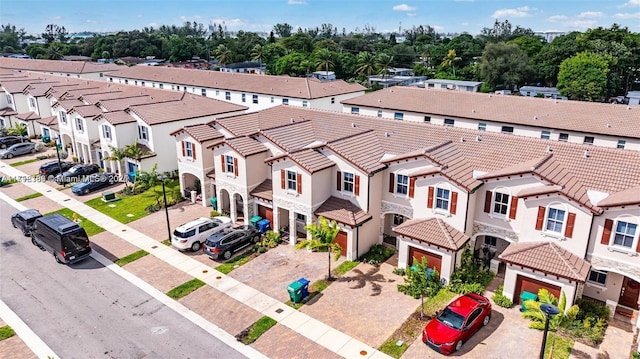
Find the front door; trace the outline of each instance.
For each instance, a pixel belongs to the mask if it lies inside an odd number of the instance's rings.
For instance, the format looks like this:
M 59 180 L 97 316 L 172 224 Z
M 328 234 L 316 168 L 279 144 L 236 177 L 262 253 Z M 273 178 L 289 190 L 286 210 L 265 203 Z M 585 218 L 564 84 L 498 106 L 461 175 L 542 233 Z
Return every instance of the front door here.
M 640 283 L 635 281 L 631 278 L 625 277 L 623 283 L 620 295 L 618 304 L 624 306 L 635 309 L 638 309 L 638 301 L 640 293 Z

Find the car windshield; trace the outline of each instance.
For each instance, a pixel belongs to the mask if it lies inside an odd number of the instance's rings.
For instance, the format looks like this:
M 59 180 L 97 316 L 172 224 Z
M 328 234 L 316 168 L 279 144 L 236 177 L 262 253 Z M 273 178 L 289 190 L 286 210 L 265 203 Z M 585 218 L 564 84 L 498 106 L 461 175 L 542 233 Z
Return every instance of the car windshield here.
M 191 237 L 195 235 L 195 228 L 186 232 L 182 232 L 177 230 L 174 230 L 174 236 L 176 236 L 178 238 L 187 238 Z
M 461 329 L 464 322 L 464 317 L 459 314 L 454 312 L 450 308 L 446 308 L 438 315 L 437 320 L 446 325 L 452 328 L 459 330 Z

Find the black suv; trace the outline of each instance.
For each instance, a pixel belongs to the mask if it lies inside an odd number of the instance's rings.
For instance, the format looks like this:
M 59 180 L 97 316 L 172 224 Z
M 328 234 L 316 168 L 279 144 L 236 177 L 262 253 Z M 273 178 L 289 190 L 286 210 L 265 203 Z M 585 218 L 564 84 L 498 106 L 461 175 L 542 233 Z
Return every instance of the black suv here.
M 27 209 L 27 210 L 16 213 L 11 217 L 11 222 L 14 228 L 20 228 L 25 236 L 30 236 L 32 226 L 36 219 L 42 217 L 42 214 L 38 210 L 34 209 Z
M 227 260 L 231 258 L 232 254 L 254 243 L 258 243 L 260 241 L 261 233 L 256 227 L 249 225 L 234 227 L 233 229 L 226 231 L 216 233 L 208 237 L 204 243 L 203 249 L 204 253 L 217 260 L 223 259 Z
M 31 141 L 27 138 L 18 136 L 7 136 L 3 137 L 0 137 L 0 149 L 5 149 L 15 144 L 23 142 L 29 142 Z
M 60 173 L 60 166 L 63 172 L 68 170 L 76 164 L 75 163 L 62 161 L 59 164 L 58 161 L 52 161 L 44 164 L 39 168 L 39 174 L 43 176 L 54 176 Z
M 99 172 L 100 167 L 96 164 L 78 164 L 60 174 L 55 177 L 55 182 L 61 185 L 71 182 L 76 182 L 80 181 L 87 176 Z

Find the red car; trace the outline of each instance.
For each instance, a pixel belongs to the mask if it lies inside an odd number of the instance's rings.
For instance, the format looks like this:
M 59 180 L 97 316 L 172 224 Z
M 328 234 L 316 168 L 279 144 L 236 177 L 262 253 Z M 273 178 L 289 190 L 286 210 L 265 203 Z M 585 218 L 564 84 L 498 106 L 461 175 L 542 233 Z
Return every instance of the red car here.
M 428 323 L 423 331 L 422 337 L 422 341 L 434 350 L 447 355 L 452 353 L 461 349 L 462 345 L 478 330 L 489 323 L 491 315 L 491 304 L 488 298 L 474 293 L 470 293 L 458 297 L 440 312 L 438 312 L 436 317 Z

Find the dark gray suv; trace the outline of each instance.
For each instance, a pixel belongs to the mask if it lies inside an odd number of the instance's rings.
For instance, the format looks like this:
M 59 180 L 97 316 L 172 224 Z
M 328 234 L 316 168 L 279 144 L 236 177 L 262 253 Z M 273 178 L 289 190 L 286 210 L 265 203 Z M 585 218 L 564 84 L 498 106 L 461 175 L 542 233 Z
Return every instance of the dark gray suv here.
M 16 213 L 11 217 L 11 222 L 14 228 L 18 228 L 22 231 L 25 236 L 30 236 L 32 226 L 36 219 L 42 217 L 42 214 L 38 210 L 34 209 L 28 209 L 23 211 Z
M 209 236 L 204 243 L 203 249 L 204 253 L 208 255 L 213 259 L 221 260 L 222 259 L 227 260 L 231 258 L 232 254 L 252 244 L 258 243 L 260 241 L 261 233 L 256 227 L 249 225 L 239 226 L 227 231 L 219 232 Z

